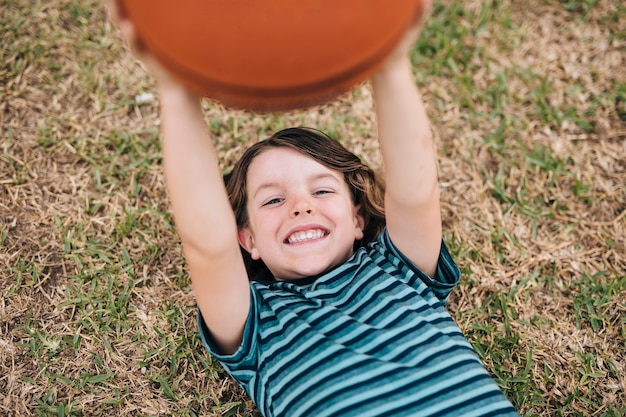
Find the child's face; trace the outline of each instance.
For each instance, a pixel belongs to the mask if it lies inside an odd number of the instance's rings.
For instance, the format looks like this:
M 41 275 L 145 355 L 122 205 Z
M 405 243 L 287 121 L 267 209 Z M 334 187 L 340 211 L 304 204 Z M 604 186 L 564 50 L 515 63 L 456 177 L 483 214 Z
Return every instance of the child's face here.
M 239 241 L 254 259 L 262 259 L 277 280 L 288 280 L 316 275 L 342 263 L 351 256 L 354 242 L 363 238 L 364 220 L 353 203 L 349 189 L 341 173 L 331 169 L 296 151 L 288 148 L 271 148 L 258 155 L 250 165 L 247 175 L 247 208 L 249 223 L 247 227 L 239 231 Z

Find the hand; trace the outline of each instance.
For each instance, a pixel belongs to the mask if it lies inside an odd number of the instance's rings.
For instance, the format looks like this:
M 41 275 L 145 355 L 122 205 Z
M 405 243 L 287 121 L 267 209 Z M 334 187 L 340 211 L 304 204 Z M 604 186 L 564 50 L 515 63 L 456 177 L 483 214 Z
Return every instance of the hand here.
M 408 60 L 409 54 L 422 29 L 423 25 L 432 11 L 433 4 L 433 0 L 422 0 L 420 12 L 415 18 L 415 20 L 404 36 L 398 44 L 381 69 L 381 71 L 387 71 L 399 65 L 404 65 Z
M 171 90 L 188 90 L 177 81 L 158 61 L 148 50 L 137 33 L 134 24 L 125 13 L 118 0 L 107 0 L 105 6 L 108 12 L 109 19 L 117 26 L 127 44 L 136 56 L 147 68 L 154 76 L 157 82 L 158 87 L 161 93 Z

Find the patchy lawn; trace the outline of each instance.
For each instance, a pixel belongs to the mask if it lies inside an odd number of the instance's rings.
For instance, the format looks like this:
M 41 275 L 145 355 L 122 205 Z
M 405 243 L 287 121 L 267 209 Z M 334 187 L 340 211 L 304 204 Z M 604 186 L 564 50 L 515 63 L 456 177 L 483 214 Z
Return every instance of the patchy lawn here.
M 620 0 L 441 0 L 413 54 L 416 79 L 424 95 L 438 143 L 446 240 L 464 273 L 462 284 L 452 295 L 450 310 L 505 393 L 525 416 L 623 416 L 626 412 L 626 10 Z M 203 349 L 196 334 L 194 302 L 165 192 L 161 165 L 157 98 L 153 96 L 153 82 L 122 44 L 98 0 L 0 1 L 0 364 L 0 416 L 255 415 L 254 407 Z M 287 114 L 256 115 L 230 110 L 206 101 L 206 119 L 220 151 L 224 170 L 228 170 L 246 146 L 287 125 L 311 125 L 331 133 L 375 167 L 379 166 L 369 85 L 364 85 L 324 106 Z

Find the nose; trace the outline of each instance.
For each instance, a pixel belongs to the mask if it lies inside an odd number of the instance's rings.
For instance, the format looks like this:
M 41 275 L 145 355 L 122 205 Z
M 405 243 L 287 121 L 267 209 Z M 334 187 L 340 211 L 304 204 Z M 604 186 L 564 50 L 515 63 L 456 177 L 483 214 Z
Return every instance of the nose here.
M 307 197 L 303 197 L 297 199 L 293 204 L 291 212 L 294 217 L 300 216 L 302 214 L 313 214 L 314 208 L 312 202 Z
M 293 211 L 294 216 L 298 216 L 303 213 L 312 214 L 312 210 L 311 209 L 299 210 L 297 209 Z

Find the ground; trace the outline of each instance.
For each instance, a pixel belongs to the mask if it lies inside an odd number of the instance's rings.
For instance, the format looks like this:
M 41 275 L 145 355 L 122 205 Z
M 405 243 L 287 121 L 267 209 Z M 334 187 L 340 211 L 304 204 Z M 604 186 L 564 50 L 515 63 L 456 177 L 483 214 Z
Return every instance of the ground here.
M 424 96 L 437 141 L 446 240 L 463 272 L 463 281 L 451 297 L 449 309 L 500 386 L 524 416 L 623 416 L 626 410 L 626 8 L 619 0 L 440 0 L 412 56 L 416 80 Z M 153 82 L 120 41 L 97 0 L 0 1 L 0 322 L 0 415 L 229 415 L 255 415 L 254 407 L 200 346 L 195 327 L 195 307 L 164 187 L 159 140 L 158 104 Z M 327 105 L 288 114 L 256 115 L 227 109 L 207 101 L 204 110 L 226 172 L 248 144 L 283 126 L 304 124 L 321 128 L 343 142 L 375 168 L 379 167 L 370 89 L 366 82 Z

